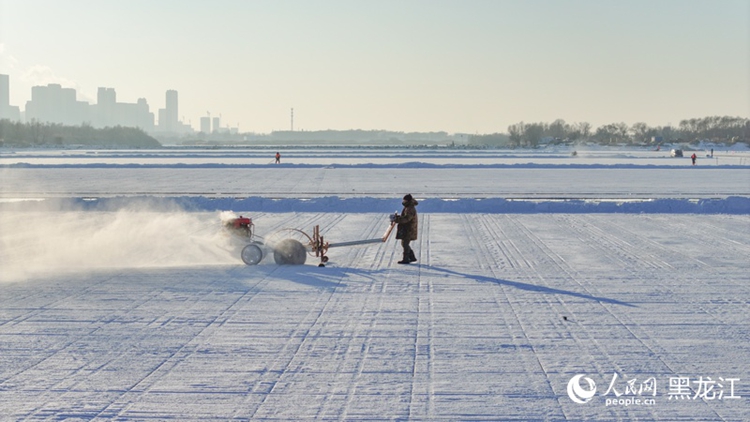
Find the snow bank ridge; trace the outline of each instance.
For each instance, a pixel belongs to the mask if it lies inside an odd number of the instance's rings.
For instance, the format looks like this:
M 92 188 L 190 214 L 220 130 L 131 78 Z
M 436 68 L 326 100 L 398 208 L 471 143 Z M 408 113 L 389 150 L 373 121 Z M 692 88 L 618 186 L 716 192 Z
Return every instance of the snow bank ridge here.
M 333 212 L 356 213 L 390 213 L 401 209 L 399 199 L 364 197 L 346 198 L 331 196 L 304 199 L 255 197 L 239 198 L 214 198 L 201 196 L 164 197 L 142 196 L 144 197 L 66 198 L 0 203 L 0 208 L 34 210 L 68 210 L 72 209 L 98 211 L 117 210 L 130 207 L 134 203 L 147 204 L 149 209 L 204 211 L 226 210 L 240 212 Z M 730 214 L 741 215 L 750 214 L 750 197 L 731 196 L 720 199 L 675 199 L 665 198 L 636 200 L 600 199 L 573 199 L 545 200 L 490 198 L 477 199 L 471 198 L 450 199 L 428 198 L 419 198 L 418 210 L 423 213 L 509 213 L 524 214 L 547 213 L 654 213 L 677 214 Z

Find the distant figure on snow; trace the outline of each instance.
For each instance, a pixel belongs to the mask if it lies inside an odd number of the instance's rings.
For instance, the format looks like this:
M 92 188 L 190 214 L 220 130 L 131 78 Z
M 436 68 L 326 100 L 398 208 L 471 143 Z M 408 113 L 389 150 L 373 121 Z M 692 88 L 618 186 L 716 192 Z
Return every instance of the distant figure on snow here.
M 403 209 L 400 215 L 396 214 L 392 215 L 392 221 L 397 223 L 397 230 L 396 239 L 400 239 L 403 250 L 403 257 L 399 264 L 408 264 L 417 261 L 414 252 L 410 246 L 410 242 L 417 239 L 418 235 L 418 219 L 416 207 L 418 203 L 410 193 L 404 196 L 402 201 Z
M 695 165 L 696 163 L 696 159 L 697 157 L 695 153 L 694 153 L 691 155 L 692 165 Z
M 278 151 L 275 155 L 275 163 L 278 164 L 280 163 L 280 160 L 281 156 L 279 152 Z

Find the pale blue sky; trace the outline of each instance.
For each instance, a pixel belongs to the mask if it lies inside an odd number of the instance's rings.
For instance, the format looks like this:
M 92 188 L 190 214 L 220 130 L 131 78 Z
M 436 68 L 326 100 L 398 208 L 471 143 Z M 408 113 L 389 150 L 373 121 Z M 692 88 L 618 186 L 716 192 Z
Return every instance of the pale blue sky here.
M 372 129 L 482 133 L 505 132 L 509 124 L 564 119 L 570 123 L 586 121 L 596 126 L 616 122 L 673 125 L 685 118 L 724 115 L 750 117 L 750 0 L 399 0 L 212 0 L 0 0 L 0 73 L 11 75 L 11 103 L 24 107 L 32 86 L 54 82 L 78 89 L 78 98 L 94 103 L 98 86 L 116 88 L 118 102 L 133 102 L 143 96 L 154 111 L 164 107 L 166 89 L 179 91 L 180 116 L 197 128 L 200 116 L 222 114 L 222 122 L 244 131 L 265 132 L 290 128 L 290 107 L 295 109 L 295 129 Z

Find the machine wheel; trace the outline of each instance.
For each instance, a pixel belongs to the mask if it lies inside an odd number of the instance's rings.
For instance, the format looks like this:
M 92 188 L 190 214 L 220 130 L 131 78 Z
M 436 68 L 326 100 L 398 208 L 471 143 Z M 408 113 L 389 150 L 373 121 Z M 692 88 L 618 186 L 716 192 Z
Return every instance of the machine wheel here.
M 246 265 L 257 265 L 263 258 L 263 252 L 261 248 L 256 244 L 251 243 L 245 246 L 241 252 L 241 257 L 243 261 Z
M 304 245 L 300 242 L 294 239 L 284 239 L 274 245 L 274 260 L 279 265 L 302 265 L 305 263 L 307 255 L 307 251 Z

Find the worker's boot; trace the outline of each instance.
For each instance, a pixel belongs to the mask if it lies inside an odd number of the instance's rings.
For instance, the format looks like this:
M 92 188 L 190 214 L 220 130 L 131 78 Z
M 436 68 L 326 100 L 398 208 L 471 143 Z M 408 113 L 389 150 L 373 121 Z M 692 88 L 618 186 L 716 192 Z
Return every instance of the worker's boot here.
M 408 252 L 404 252 L 403 255 L 403 257 L 401 261 L 398 261 L 398 264 L 410 264 L 411 261 Z
M 417 260 L 417 259 L 413 250 L 410 250 L 409 253 L 409 261 L 412 262 L 416 262 Z

